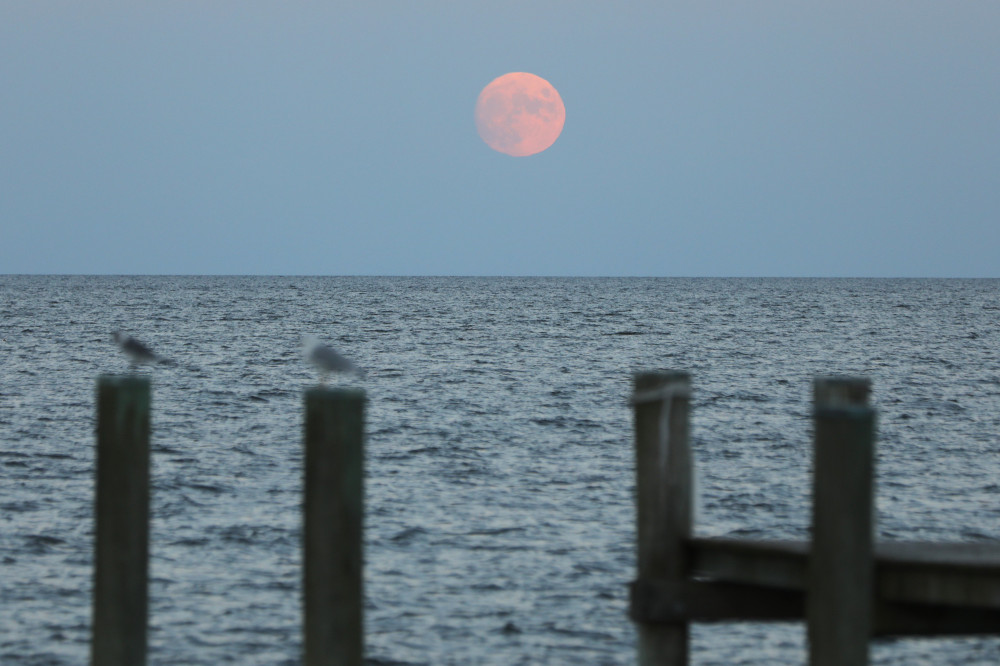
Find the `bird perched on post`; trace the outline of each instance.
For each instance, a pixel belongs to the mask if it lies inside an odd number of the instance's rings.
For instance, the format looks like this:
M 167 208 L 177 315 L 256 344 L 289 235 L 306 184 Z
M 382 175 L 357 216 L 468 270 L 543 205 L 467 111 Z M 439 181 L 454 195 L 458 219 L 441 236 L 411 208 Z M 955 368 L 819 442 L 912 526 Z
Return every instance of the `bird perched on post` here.
M 320 383 L 325 385 L 330 374 L 347 375 L 363 378 L 365 374 L 361 368 L 332 348 L 320 342 L 313 336 L 305 336 L 303 340 L 303 346 L 306 357 L 320 372 Z
M 137 365 L 144 364 L 172 364 L 169 360 L 161 357 L 153 352 L 150 348 L 133 337 L 120 331 L 115 331 L 112 336 L 115 343 L 119 346 L 120 350 L 128 356 L 130 367 L 134 369 Z

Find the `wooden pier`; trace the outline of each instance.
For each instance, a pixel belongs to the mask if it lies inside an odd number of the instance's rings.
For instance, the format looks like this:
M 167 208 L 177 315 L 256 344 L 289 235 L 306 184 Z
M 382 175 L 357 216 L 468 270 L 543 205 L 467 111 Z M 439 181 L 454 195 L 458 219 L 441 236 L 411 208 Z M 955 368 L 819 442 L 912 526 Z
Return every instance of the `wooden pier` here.
M 685 373 L 642 373 L 635 377 L 634 395 L 637 490 L 637 579 L 631 586 L 630 615 L 639 626 L 639 663 L 645 666 L 687 664 L 689 623 L 733 621 L 807 621 L 810 665 L 819 666 L 862 666 L 867 663 L 869 640 L 879 636 L 1000 634 L 1000 544 L 877 543 L 874 538 L 874 475 L 875 411 L 868 405 L 869 383 L 864 378 L 820 377 L 814 383 L 815 460 L 811 542 L 763 541 L 694 537 L 692 514 L 692 457 L 690 447 L 690 377 Z M 303 612 L 304 660 L 307 665 L 360 666 L 363 660 L 363 539 L 364 391 L 317 388 L 305 392 L 304 467 Z M 97 388 L 97 471 L 92 663 L 96 665 L 141 666 L 146 661 L 149 488 L 150 385 L 147 378 L 100 377 Z
M 689 433 L 690 379 L 686 373 L 639 373 L 634 379 L 635 442 L 636 446 L 638 577 L 631 587 L 630 615 L 639 628 L 639 663 L 644 666 L 688 664 L 688 629 L 691 622 L 759 621 L 807 621 L 810 665 L 817 666 L 862 666 L 868 663 L 868 645 L 872 637 L 1000 634 L 1000 544 L 879 542 L 874 541 L 874 469 L 875 411 L 868 405 L 869 381 L 859 377 L 818 377 L 814 384 L 815 447 L 812 542 L 762 541 L 694 537 L 692 519 L 692 462 Z

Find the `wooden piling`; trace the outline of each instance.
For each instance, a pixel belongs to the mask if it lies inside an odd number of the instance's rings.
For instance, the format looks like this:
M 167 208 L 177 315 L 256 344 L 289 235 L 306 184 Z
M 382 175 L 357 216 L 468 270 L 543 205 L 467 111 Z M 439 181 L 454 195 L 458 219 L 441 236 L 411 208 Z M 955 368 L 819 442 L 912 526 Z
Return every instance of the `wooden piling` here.
M 305 448 L 303 588 L 304 602 L 304 659 L 306 666 L 361 666 L 363 653 L 363 599 L 362 576 L 364 392 L 356 389 L 336 389 L 317 387 L 305 391 L 304 444 Z
M 683 372 L 664 373 L 637 373 L 634 378 L 633 402 L 635 419 L 637 501 L 638 585 L 653 585 L 676 591 L 675 599 L 680 599 L 687 572 L 686 541 L 692 534 L 692 466 L 689 442 L 690 376 Z M 639 623 L 639 663 L 644 666 L 688 663 L 688 622 L 647 622 Z M 677 616 L 684 616 L 683 609 L 678 609 Z
M 95 573 L 93 590 L 91 664 L 95 666 L 140 666 L 146 663 L 148 590 L 150 386 L 149 378 L 127 375 L 123 376 L 100 376 L 97 381 L 95 549 Z
M 811 666 L 863 666 L 868 663 L 868 644 L 872 634 L 874 598 L 873 517 L 873 473 L 875 413 L 867 404 L 869 381 L 862 378 L 840 377 L 820 377 L 814 381 L 815 425 L 815 445 L 812 538 L 809 561 L 806 611 Z

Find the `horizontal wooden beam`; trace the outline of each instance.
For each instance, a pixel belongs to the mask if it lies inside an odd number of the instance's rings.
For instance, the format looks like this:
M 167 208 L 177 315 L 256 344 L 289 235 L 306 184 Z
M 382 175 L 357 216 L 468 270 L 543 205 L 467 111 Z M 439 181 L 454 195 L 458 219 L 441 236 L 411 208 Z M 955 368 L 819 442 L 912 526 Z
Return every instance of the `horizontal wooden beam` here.
M 885 601 L 918 603 L 1000 609 L 1000 544 L 972 543 L 910 543 L 888 542 L 876 545 L 876 577 L 877 597 Z
M 874 635 L 879 637 L 898 636 L 952 636 L 995 635 L 1000 634 L 1000 609 L 962 607 L 926 604 L 877 602 L 875 606 L 874 627 Z
M 791 622 L 804 620 L 805 591 L 752 585 L 696 580 L 689 580 L 679 590 L 658 581 L 636 581 L 631 584 L 630 615 L 632 620 L 644 624 L 681 624 L 689 622 L 709 623 L 750 621 L 755 622 Z M 877 637 L 902 636 L 948 636 L 993 635 L 1000 633 L 1000 609 L 960 607 L 930 604 L 876 602 L 873 635 Z
M 635 622 L 674 624 L 689 622 L 750 621 L 798 621 L 804 617 L 804 592 L 744 584 L 694 580 L 685 581 L 679 588 L 662 581 L 638 581 L 632 582 L 630 589 L 630 616 Z
M 875 544 L 876 598 L 882 601 L 1000 609 L 1000 544 L 974 544 L 902 542 L 883 542 Z M 809 564 L 809 543 L 788 541 L 753 541 L 713 538 L 694 538 L 689 540 L 691 575 L 696 578 L 796 590 L 805 589 L 805 579 Z
M 667 585 L 663 581 L 641 580 L 632 584 L 631 612 L 634 620 L 647 623 L 803 620 L 810 543 L 799 541 L 755 541 L 718 538 L 694 538 L 688 540 L 689 577 L 681 584 Z M 963 635 L 1000 633 L 1000 544 L 957 544 L 886 542 L 875 545 L 875 635 Z
M 767 587 L 801 590 L 805 589 L 808 566 L 809 542 L 781 541 L 758 541 L 717 538 L 693 538 L 688 541 L 690 570 L 693 577 L 736 583 L 743 583 Z

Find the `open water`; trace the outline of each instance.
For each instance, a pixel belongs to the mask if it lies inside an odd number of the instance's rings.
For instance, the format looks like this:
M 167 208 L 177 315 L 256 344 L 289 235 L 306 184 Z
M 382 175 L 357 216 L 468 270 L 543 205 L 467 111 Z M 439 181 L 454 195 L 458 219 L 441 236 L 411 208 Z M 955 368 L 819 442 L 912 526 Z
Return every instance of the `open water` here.
M 151 664 L 295 664 L 300 657 L 301 390 L 316 380 L 299 353 L 300 335 L 315 333 L 367 368 L 366 653 L 373 664 L 633 664 L 636 634 L 626 615 L 626 583 L 634 577 L 634 471 L 628 398 L 633 370 L 686 369 L 693 375 L 693 442 L 700 483 L 699 534 L 805 539 L 809 520 L 811 378 L 818 373 L 869 374 L 879 418 L 877 509 L 879 538 L 972 541 L 1000 540 L 1000 280 L 620 279 L 0 276 L 0 664 L 82 664 L 88 656 L 92 546 L 94 380 L 127 369 L 109 334 L 120 327 L 178 363 L 153 369 L 153 445 L 150 650 Z M 694 627 L 693 664 L 802 664 L 806 653 L 802 625 L 738 624 Z M 875 664 L 994 664 L 1000 662 L 1000 639 L 882 641 L 872 647 Z

